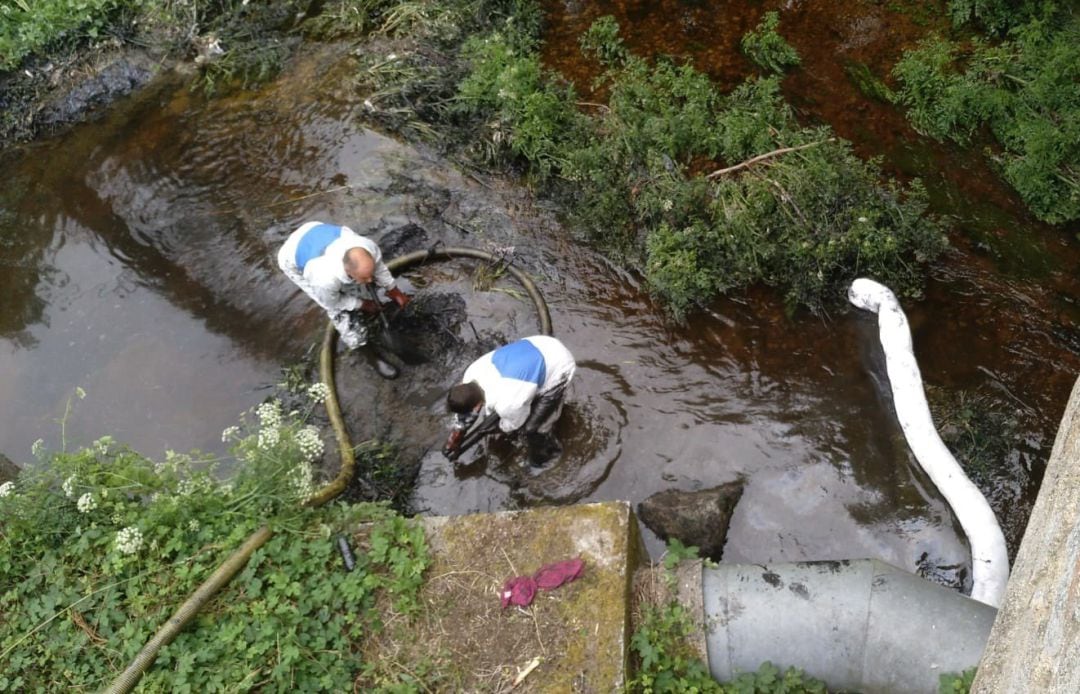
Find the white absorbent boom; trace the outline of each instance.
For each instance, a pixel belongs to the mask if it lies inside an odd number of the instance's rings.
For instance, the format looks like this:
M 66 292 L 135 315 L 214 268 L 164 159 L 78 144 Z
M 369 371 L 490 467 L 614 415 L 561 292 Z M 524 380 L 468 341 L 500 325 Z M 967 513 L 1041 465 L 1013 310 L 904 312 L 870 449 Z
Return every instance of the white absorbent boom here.
M 854 281 L 848 291 L 848 298 L 856 307 L 877 313 L 880 341 L 885 355 L 887 371 L 896 413 L 908 444 L 919 463 L 951 507 L 967 536 L 971 550 L 973 576 L 972 599 L 1000 608 L 1009 574 L 1008 557 L 1004 537 L 994 513 L 978 487 L 971 482 L 939 436 L 931 417 L 925 396 L 920 372 L 914 355 L 910 331 L 906 317 L 893 293 L 886 287 L 870 279 L 861 278 Z

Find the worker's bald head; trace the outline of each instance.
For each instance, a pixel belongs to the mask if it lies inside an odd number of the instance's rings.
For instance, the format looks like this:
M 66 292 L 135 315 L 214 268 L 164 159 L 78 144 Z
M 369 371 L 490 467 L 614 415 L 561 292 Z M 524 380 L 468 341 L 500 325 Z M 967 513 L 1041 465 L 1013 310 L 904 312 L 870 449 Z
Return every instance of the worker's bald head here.
M 364 249 L 360 247 L 353 247 L 346 251 L 343 261 L 346 273 L 349 277 L 358 283 L 363 284 L 367 284 L 373 281 L 374 276 L 375 264 L 373 257 Z

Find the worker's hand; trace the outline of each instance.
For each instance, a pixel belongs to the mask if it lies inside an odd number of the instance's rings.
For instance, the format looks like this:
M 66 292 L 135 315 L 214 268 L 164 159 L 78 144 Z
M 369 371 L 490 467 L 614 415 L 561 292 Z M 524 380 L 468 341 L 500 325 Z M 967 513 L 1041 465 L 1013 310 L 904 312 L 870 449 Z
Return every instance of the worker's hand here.
M 379 312 L 380 308 L 379 304 L 371 300 L 363 299 L 359 307 L 359 310 L 366 314 L 371 315 L 377 314 Z
M 455 461 L 460 454 L 457 449 L 465 433 L 464 429 L 455 429 L 450 434 L 442 450 L 443 455 L 450 461 Z
M 397 286 L 387 291 L 387 296 L 393 300 L 400 308 L 404 309 L 411 300 L 411 298 L 402 292 Z

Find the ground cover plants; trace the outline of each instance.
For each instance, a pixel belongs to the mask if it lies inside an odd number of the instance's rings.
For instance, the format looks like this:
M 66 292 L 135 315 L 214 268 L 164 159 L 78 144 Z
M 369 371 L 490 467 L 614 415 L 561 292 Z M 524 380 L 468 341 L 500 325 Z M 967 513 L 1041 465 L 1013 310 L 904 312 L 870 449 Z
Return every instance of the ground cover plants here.
M 898 62 L 893 72 L 899 81 L 898 102 L 907 108 L 908 117 L 918 131 L 938 139 L 950 139 L 963 146 L 982 144 L 1003 175 L 1040 219 L 1057 224 L 1080 218 L 1080 102 L 1080 17 L 1073 8 L 1023 2 L 1012 8 L 1002 3 L 973 3 L 956 1 L 950 4 L 955 19 L 975 19 L 999 38 L 932 36 Z
M 141 681 L 141 691 L 209 691 L 229 689 L 348 691 L 364 665 L 357 656 L 365 636 L 380 628 L 374 606 L 388 600 L 404 616 L 416 608 L 415 597 L 428 561 L 423 530 L 381 505 L 337 503 L 314 509 L 302 506 L 315 484 L 311 464 L 323 451 L 318 430 L 305 423 L 307 411 L 283 412 L 279 400 L 260 404 L 253 419 L 226 430 L 222 436 L 233 443 L 235 474 L 216 475 L 205 456 L 169 453 L 155 462 L 104 437 L 85 449 L 47 452 L 36 446 L 41 464 L 0 489 L 0 657 L 0 691 L 98 691 L 111 681 L 191 592 L 256 529 L 267 524 L 274 534 L 224 590 L 166 647 Z M 339 537 L 350 543 L 356 568 L 347 572 L 338 545 Z M 326 396 L 315 386 L 315 399 Z
M 423 51 L 399 51 L 367 60 L 360 76 L 371 93 L 371 116 L 387 126 L 420 120 L 443 132 L 440 142 L 455 140 L 445 132 L 464 133 L 484 166 L 516 166 L 533 182 L 566 203 L 572 214 L 572 229 L 644 274 L 651 289 L 679 317 L 722 294 L 760 282 L 777 288 L 792 309 L 803 306 L 822 311 L 842 300 L 844 286 L 857 275 L 871 275 L 905 295 L 919 294 L 923 266 L 945 247 L 943 227 L 926 212 L 926 194 L 917 182 L 907 187 L 883 181 L 875 164 L 861 161 L 826 128 L 801 126 L 781 97 L 776 78 L 751 79 L 730 94 L 721 93 L 692 66 L 663 59 L 652 61 L 632 55 L 620 41 L 617 24 L 610 18 L 599 20 L 582 39 L 583 50 L 602 65 L 604 103 L 582 103 L 572 85 L 543 69 L 538 55 L 536 25 L 530 21 L 514 21 L 512 11 L 492 28 L 461 39 L 459 49 L 441 48 L 441 65 L 466 63 L 468 71 L 442 67 L 440 85 L 460 77 L 451 101 L 443 95 L 439 111 L 416 109 L 417 73 L 430 81 L 437 72 L 424 69 Z

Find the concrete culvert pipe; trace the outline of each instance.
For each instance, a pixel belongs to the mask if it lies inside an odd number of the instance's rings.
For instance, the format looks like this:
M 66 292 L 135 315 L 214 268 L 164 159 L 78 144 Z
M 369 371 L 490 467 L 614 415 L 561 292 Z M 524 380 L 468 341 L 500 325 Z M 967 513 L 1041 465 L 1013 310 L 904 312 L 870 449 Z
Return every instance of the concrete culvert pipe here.
M 996 614 L 994 608 L 875 559 L 772 564 L 767 565 L 723 564 L 702 569 L 702 591 L 710 672 L 719 681 L 729 681 L 743 672 L 755 672 L 765 660 L 783 668 L 793 666 L 826 683 L 830 690 L 857 691 L 866 694 L 936 694 L 941 673 L 961 672 L 978 664 Z

